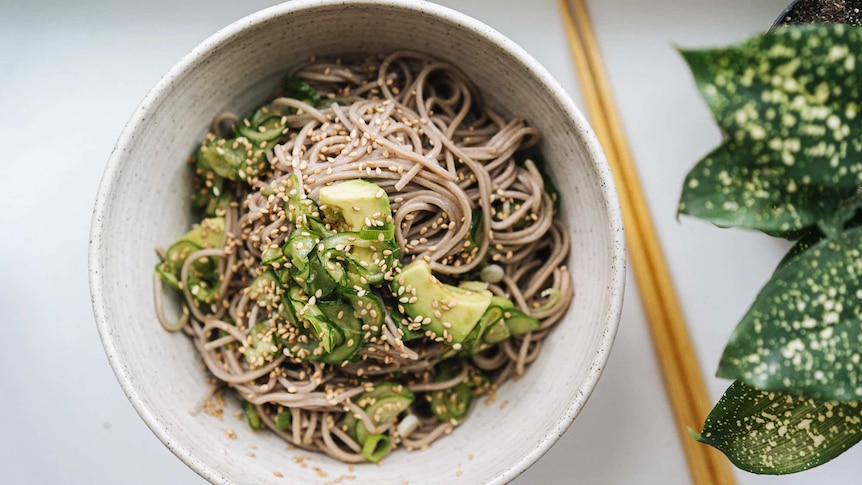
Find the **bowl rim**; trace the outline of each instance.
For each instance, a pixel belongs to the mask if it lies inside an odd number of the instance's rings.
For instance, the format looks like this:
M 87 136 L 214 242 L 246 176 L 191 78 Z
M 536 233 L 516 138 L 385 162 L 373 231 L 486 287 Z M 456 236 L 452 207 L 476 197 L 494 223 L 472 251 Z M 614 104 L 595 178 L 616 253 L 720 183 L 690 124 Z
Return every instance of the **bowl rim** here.
M 88 272 L 92 306 L 100 339 L 111 367 L 127 398 L 148 427 L 169 450 L 199 475 L 210 482 L 232 482 L 233 478 L 220 475 L 203 460 L 199 459 L 183 444 L 176 441 L 148 404 L 141 399 L 138 388 L 117 350 L 111 330 L 101 274 L 104 225 L 103 221 L 117 177 L 123 168 L 121 161 L 136 131 L 147 119 L 150 112 L 159 108 L 174 80 L 181 77 L 194 68 L 197 60 L 244 30 L 273 18 L 299 11 L 344 4 L 394 7 L 398 9 L 422 13 L 436 17 L 481 36 L 510 54 L 548 87 L 561 102 L 561 107 L 572 120 L 587 149 L 588 160 L 599 175 L 605 209 L 609 216 L 612 248 L 611 283 L 608 288 L 610 299 L 607 318 L 585 381 L 581 383 L 577 395 L 547 434 L 530 452 L 504 470 L 498 470 L 486 483 L 503 484 L 512 481 L 540 459 L 566 431 L 579 413 L 592 393 L 608 359 L 619 325 L 626 279 L 626 254 L 623 222 L 614 180 L 599 141 L 589 123 L 562 87 L 539 62 L 513 41 L 484 23 L 468 15 L 444 6 L 421 0 L 293 0 L 260 10 L 235 21 L 211 35 L 182 57 L 148 92 L 136 108 L 124 127 L 110 155 L 100 182 L 92 215 L 88 256 Z

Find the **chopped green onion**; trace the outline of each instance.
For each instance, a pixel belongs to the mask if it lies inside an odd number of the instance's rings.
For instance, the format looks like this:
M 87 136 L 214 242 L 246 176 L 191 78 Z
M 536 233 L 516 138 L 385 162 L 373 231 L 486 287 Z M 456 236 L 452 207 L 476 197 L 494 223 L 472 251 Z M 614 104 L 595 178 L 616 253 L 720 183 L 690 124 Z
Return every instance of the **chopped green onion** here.
M 362 449 L 362 453 L 365 458 L 374 463 L 377 463 L 391 451 L 391 442 L 389 436 L 382 434 L 370 434 L 367 438 Z
M 247 401 L 242 401 L 242 407 L 245 413 L 248 425 L 251 429 L 256 430 L 262 429 L 263 425 L 260 417 L 255 406 L 251 403 Z
M 274 419 L 275 427 L 277 429 L 283 431 L 291 427 L 292 423 L 292 416 L 290 410 L 286 410 L 277 414 Z
M 539 312 L 551 309 L 558 304 L 562 296 L 560 290 L 556 288 L 549 288 L 542 291 L 541 296 L 547 298 L 546 302 L 542 305 L 536 308 L 535 311 Z

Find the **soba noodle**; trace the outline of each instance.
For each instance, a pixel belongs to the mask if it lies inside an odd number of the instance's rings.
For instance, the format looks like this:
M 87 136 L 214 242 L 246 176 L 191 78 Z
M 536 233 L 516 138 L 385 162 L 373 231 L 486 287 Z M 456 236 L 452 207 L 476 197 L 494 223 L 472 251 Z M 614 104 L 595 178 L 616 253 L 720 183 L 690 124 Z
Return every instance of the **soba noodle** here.
M 237 183 L 224 183 L 232 202 L 216 210 L 225 219 L 222 247 L 200 249 L 187 255 L 179 274 L 184 313 L 176 322 L 169 321 L 163 309 L 161 277 L 154 278 L 157 315 L 165 329 L 188 333 L 211 374 L 253 407 L 264 425 L 295 446 L 321 451 L 343 462 L 365 462 L 361 444 L 340 425 L 347 414 L 407 450 L 423 448 L 448 433 L 457 422 L 441 422 L 427 411 L 430 395 L 470 381 L 473 394 L 491 393 L 507 379 L 522 375 L 539 354 L 550 328 L 563 317 L 575 292 L 565 262 L 569 249 L 568 229 L 555 217 L 556 197 L 534 155 L 540 133 L 520 119 L 505 119 L 485 106 L 475 86 L 455 66 L 412 52 L 400 52 L 346 64 L 338 60 L 311 60 L 292 74 L 318 91 L 322 102 L 313 107 L 307 100 L 278 96 L 267 106 L 274 112 L 289 112 L 283 120 L 287 128 L 280 144 L 262 148 L 262 169 Z M 256 324 L 269 320 L 268 310 L 249 297 L 249 287 L 261 271 L 261 257 L 268 249 L 282 246 L 294 228 L 279 209 L 284 202 L 270 190 L 293 174 L 299 175 L 303 191 L 313 200 L 326 185 L 361 178 L 383 187 L 391 203 L 396 238 L 404 265 L 417 257 L 427 260 L 435 274 L 446 281 L 485 280 L 493 294 L 510 299 L 517 309 L 540 320 L 540 327 L 475 355 L 459 357 L 461 371 L 439 383 L 434 379 L 448 346 L 427 338 L 403 342 L 402 331 L 388 314 L 382 332 L 360 350 L 360 359 L 338 366 L 278 355 L 264 365 L 250 365 L 241 351 Z M 398 382 L 418 396 L 400 421 L 377 425 L 355 399 L 381 381 Z M 211 262 L 218 277 L 217 288 L 210 304 L 202 304 L 189 280 L 190 267 L 203 259 Z M 214 118 L 208 140 L 230 136 L 242 120 L 234 113 L 221 113 Z M 290 414 L 289 428 L 275 423 L 281 412 Z M 474 244 L 469 244 L 473 227 L 482 227 Z M 217 179 L 208 174 L 202 179 L 208 189 Z

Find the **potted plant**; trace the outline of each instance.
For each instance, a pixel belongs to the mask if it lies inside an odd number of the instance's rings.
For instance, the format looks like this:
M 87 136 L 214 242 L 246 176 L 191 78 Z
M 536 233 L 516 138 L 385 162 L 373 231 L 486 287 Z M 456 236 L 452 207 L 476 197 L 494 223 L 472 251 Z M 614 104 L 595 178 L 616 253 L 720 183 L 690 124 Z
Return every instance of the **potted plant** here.
M 722 450 L 737 467 L 754 473 L 779 474 L 798 472 L 825 463 L 862 439 L 862 190 L 862 28 L 843 24 L 781 27 L 728 48 L 682 51 L 699 89 L 725 136 L 723 143 L 700 161 L 685 179 L 678 212 L 710 221 L 719 227 L 743 227 L 796 242 L 779 265 L 733 333 L 722 356 L 717 376 L 734 380 L 694 438 Z M 859 22 L 859 12 L 850 0 L 798 0 L 780 17 L 779 24 L 819 21 Z

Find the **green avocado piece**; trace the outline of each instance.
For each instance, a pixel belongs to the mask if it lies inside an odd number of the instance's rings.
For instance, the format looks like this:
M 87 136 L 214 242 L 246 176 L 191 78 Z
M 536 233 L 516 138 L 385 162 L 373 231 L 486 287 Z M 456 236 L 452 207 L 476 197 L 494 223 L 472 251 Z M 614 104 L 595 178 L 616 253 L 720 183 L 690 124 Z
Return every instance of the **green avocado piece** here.
M 459 283 L 459 287 L 466 290 L 475 291 L 482 291 L 488 289 L 488 284 L 484 282 L 478 281 L 466 281 Z
M 365 221 L 385 223 L 391 221 L 391 212 L 390 203 L 385 191 L 378 185 L 361 179 L 357 179 L 322 187 L 319 192 L 319 203 L 325 206 L 324 213 L 330 220 L 343 222 L 344 229 L 351 231 L 359 231 L 365 226 L 372 226 Z
M 493 296 L 491 292 L 486 290 L 469 290 L 441 283 L 432 273 L 429 263 L 422 259 L 418 259 L 403 268 L 391 285 L 392 290 L 408 315 L 414 319 L 421 316 L 423 320 L 431 320 L 428 324 L 423 326 L 451 345 L 460 344 L 480 320 L 489 306 Z
M 374 237 L 377 241 L 369 247 L 353 247 L 351 253 L 358 263 L 367 268 L 372 268 L 385 259 L 387 264 L 391 264 L 390 258 L 382 257 L 382 250 L 394 245 L 394 233 L 390 203 L 385 191 L 379 185 L 360 179 L 356 179 L 321 188 L 319 192 L 319 200 L 326 218 L 331 225 L 343 231 L 357 232 L 363 238 Z M 384 272 L 379 271 L 381 281 Z M 373 270 L 374 275 L 379 273 Z

